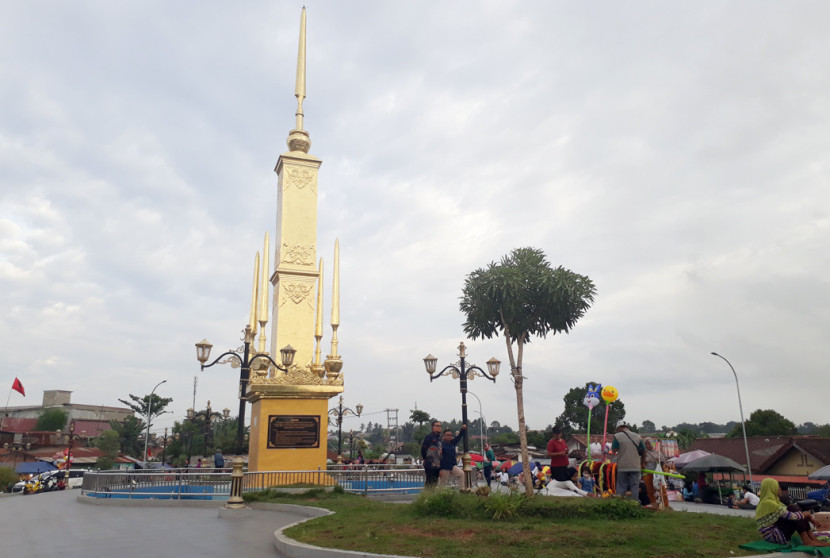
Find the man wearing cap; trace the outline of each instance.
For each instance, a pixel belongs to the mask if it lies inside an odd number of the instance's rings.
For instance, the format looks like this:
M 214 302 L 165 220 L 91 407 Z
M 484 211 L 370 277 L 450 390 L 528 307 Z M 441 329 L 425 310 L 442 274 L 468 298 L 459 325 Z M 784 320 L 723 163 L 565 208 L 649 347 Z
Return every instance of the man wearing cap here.
M 632 499 L 638 500 L 639 492 L 639 485 L 646 449 L 641 437 L 636 433 L 630 432 L 627 423 L 620 421 L 617 425 L 616 432 L 612 444 L 612 451 L 617 453 L 617 466 L 616 495 L 623 496 L 629 491 Z

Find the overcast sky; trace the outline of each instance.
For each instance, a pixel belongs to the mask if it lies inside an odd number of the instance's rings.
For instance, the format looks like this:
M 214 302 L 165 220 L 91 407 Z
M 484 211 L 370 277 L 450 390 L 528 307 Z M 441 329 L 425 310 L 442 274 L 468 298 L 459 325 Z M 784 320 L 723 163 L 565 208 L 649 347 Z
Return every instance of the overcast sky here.
M 364 404 L 365 419 L 346 418 L 344 428 L 386 420 L 385 409 L 398 409 L 401 424 L 416 407 L 445 420 L 461 416 L 458 382 L 444 377 L 430 384 L 421 359 L 430 352 L 449 365 L 464 334 L 458 302 L 466 274 L 523 245 L 541 248 L 554 264 L 588 276 L 597 284 L 596 303 L 570 334 L 532 341 L 525 354 L 525 405 L 529 428 L 543 428 L 561 414 L 567 390 L 591 380 L 617 386 L 631 422 L 653 421 L 658 426 L 688 422 L 740 420 L 734 376 L 717 351 L 730 360 L 739 375 L 744 413 L 772 408 L 795 422 L 825 423 L 830 360 L 830 199 L 828 153 L 830 142 L 830 5 L 823 2 L 320 2 L 308 0 L 307 125 L 314 155 L 320 158 L 318 252 L 330 266 L 335 238 L 341 243 L 342 321 L 339 334 L 348 406 Z M 248 315 L 252 263 L 266 230 L 275 234 L 277 176 L 272 172 L 294 122 L 296 53 L 301 2 L 252 1 L 241 3 L 200 2 L 7 2 L 0 25 L 0 378 L 7 387 L 19 376 L 28 396 L 12 393 L 10 405 L 39 404 L 44 389 L 71 389 L 76 403 L 115 405 L 129 394 L 145 394 L 166 378 L 158 393 L 175 400 L 153 430 L 172 425 L 193 404 L 193 377 L 199 375 L 196 408 L 237 409 L 238 368 L 216 366 L 200 374 L 193 344 L 206 336 L 220 350 L 237 346 Z M 515 394 L 505 366 L 496 384 L 478 379 L 471 384 L 487 418 L 517 427 Z M 483 366 L 491 356 L 508 361 L 502 337 L 488 341 L 467 341 L 470 361 Z M 478 403 L 471 397 L 471 418 L 478 417 Z

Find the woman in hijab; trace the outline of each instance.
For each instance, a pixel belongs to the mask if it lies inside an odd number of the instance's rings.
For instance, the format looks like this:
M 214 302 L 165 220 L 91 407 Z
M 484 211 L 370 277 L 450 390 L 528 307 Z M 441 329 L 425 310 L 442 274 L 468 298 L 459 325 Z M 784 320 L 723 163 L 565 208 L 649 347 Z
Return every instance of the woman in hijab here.
M 805 512 L 797 511 L 797 507 L 793 506 L 789 509 L 779 500 L 779 486 L 777 481 L 767 477 L 761 482 L 759 494 L 760 501 L 755 511 L 756 524 L 765 541 L 783 545 L 789 544 L 790 539 L 794 533 L 798 533 L 804 545 L 809 546 L 830 546 L 830 544 L 818 540 L 811 531 L 812 515 L 810 511 Z

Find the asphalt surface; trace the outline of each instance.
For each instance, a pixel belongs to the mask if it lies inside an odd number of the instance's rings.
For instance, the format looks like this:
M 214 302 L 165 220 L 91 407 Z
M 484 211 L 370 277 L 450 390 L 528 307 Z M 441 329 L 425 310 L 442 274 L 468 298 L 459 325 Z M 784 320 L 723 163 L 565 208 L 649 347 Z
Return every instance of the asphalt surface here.
M 274 547 L 274 531 L 298 520 L 298 516 L 282 512 L 256 511 L 244 519 L 219 519 L 219 503 L 214 507 L 159 507 L 97 506 L 77 502 L 79 489 L 32 495 L 1 495 L 0 500 L 0 556 L 7 558 L 83 557 L 88 558 L 117 556 L 121 558 L 174 557 L 181 558 L 204 557 L 273 558 L 278 555 Z
M 118 556 L 122 558 L 170 557 L 187 558 L 192 556 L 207 557 L 272 558 L 280 556 L 274 548 L 274 531 L 303 518 L 292 513 L 255 510 L 243 518 L 219 518 L 219 504 L 208 507 L 153 507 L 130 505 L 91 505 L 77 502 L 78 490 L 32 495 L 0 495 L 0 556 L 17 558 L 80 557 L 89 558 Z M 722 506 L 673 501 L 670 508 L 678 511 L 752 517 L 755 513 L 750 510 L 735 510 Z

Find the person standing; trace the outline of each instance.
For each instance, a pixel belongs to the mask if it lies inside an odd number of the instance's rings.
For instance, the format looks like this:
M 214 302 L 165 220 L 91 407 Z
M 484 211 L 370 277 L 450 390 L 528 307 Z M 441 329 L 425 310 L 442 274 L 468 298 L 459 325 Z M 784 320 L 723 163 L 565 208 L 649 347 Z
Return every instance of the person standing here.
M 655 441 L 649 438 L 645 438 L 643 442 L 645 449 L 645 464 L 644 468 L 651 471 L 656 470 L 660 462 L 660 451 Z M 648 496 L 649 506 L 656 508 L 658 507 L 658 495 L 654 483 L 655 477 L 654 473 L 646 473 L 643 478 L 646 490 Z
M 456 450 L 456 446 L 465 434 L 467 424 L 462 424 L 461 429 L 457 436 L 453 437 L 451 429 L 445 430 L 443 434 L 441 453 L 441 462 L 439 476 L 439 484 L 444 485 L 451 476 L 456 478 L 459 486 L 461 490 L 466 489 L 466 478 L 461 468 L 457 466 Z
M 214 466 L 216 469 L 220 469 L 224 468 L 225 464 L 224 458 L 221 449 L 217 448 L 214 457 Z
M 615 435 L 612 444 L 612 452 L 617 452 L 616 485 L 616 495 L 623 496 L 629 491 L 632 499 L 638 500 L 639 492 L 639 485 L 645 457 L 645 446 L 640 436 L 636 433 L 630 432 L 627 423 L 620 421 L 617 426 Z
M 491 447 L 489 443 L 485 442 L 484 447 L 484 460 L 483 471 L 484 477 L 488 487 L 490 487 L 492 477 L 493 467 L 493 462 L 496 459 L 495 454 Z
M 569 481 L 571 477 L 568 470 L 569 466 L 568 451 L 567 443 L 563 440 L 561 430 L 558 426 L 554 426 L 552 430 L 553 437 L 549 441 L 547 445 L 547 456 L 551 458 L 550 467 L 550 474 L 552 479 L 557 481 L 564 482 Z
M 441 452 L 442 448 L 441 443 L 441 421 L 433 420 L 431 423 L 431 432 L 426 435 L 422 443 L 421 451 L 421 455 L 425 472 L 425 488 L 437 486 L 441 463 Z

